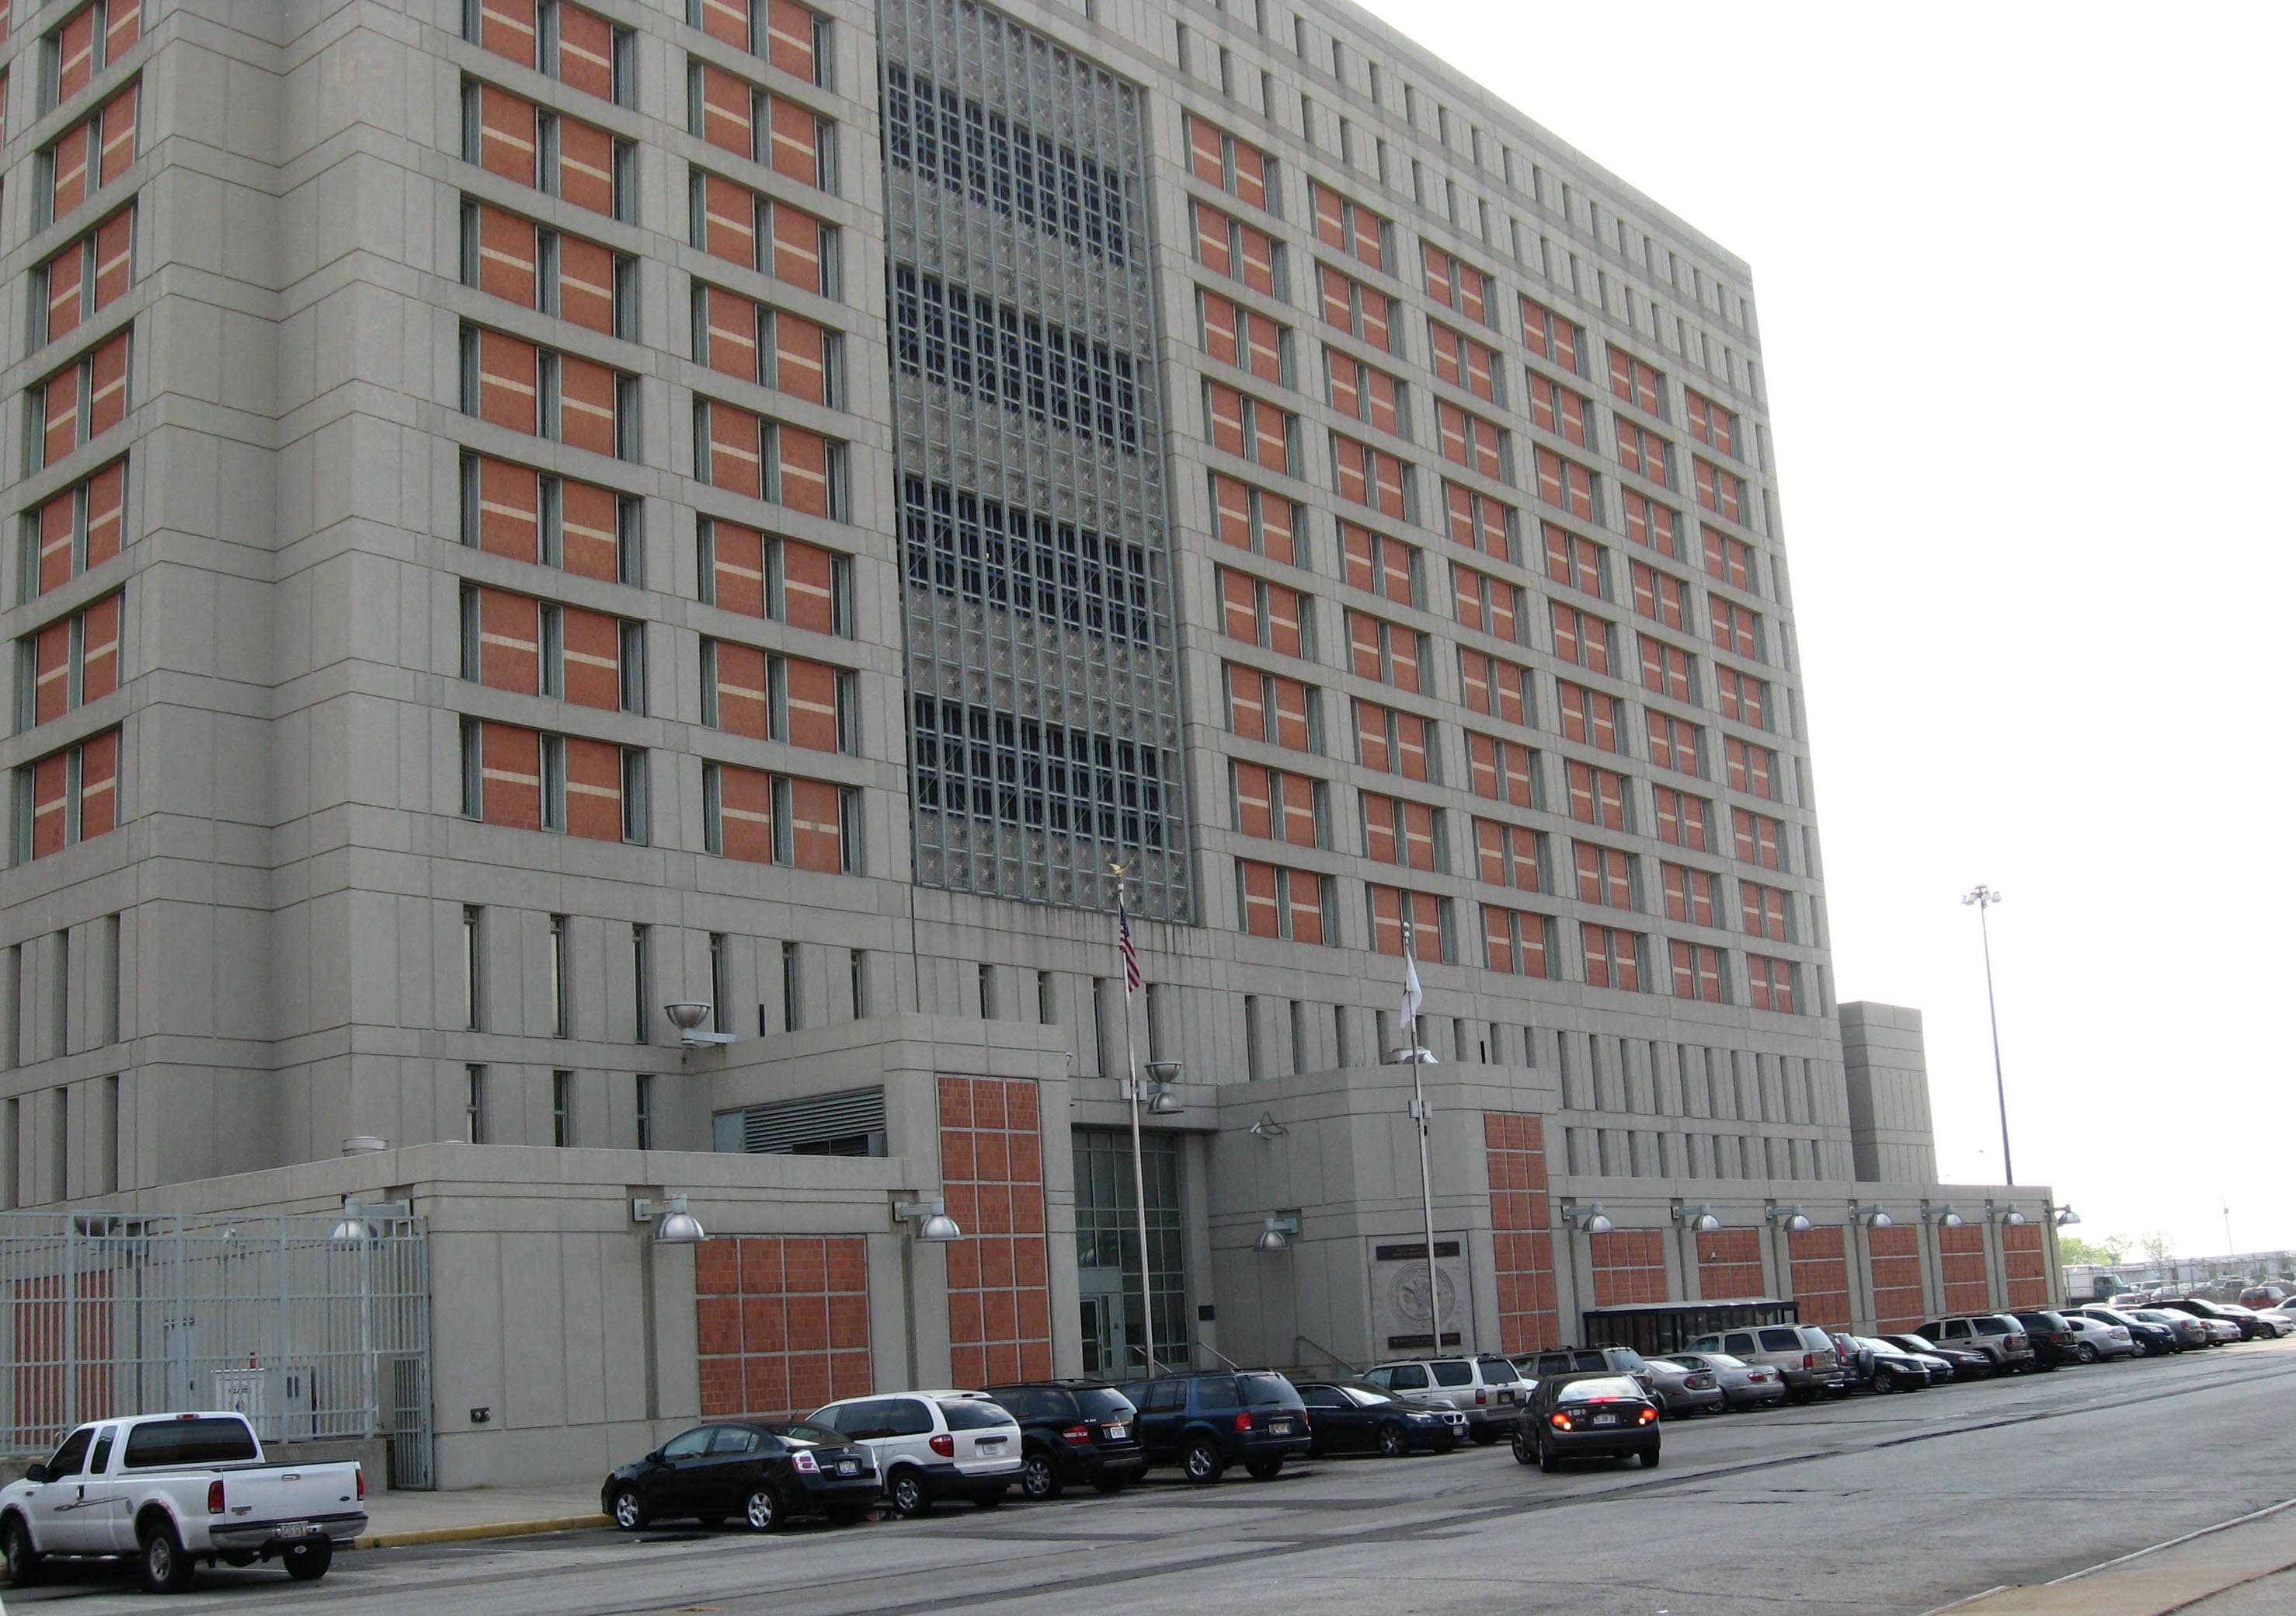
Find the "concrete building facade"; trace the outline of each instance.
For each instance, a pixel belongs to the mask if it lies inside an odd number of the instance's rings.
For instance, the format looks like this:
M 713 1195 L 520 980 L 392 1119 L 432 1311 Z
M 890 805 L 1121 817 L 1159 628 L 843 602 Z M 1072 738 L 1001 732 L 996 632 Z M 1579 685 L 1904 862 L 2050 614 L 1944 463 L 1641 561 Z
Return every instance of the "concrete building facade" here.
M 1841 1323 L 2047 1297 L 2055 1270 L 2047 1191 L 1936 1185 L 1917 1014 L 1835 1002 L 1792 611 L 1748 267 L 1425 52 L 1349 5 L 684 0 L 14 0 L 0 53 L 0 282 L 6 287 L 15 699 L 0 1005 L 0 1207 L 226 1213 L 406 1200 L 431 1229 L 436 1475 L 447 1486 L 585 1470 L 694 1415 L 802 1409 L 857 1387 L 1128 1369 L 1157 1357 L 1363 1363 L 1424 1338 L 1425 1257 L 1397 997 L 1408 947 L 1422 975 L 1446 1343 L 1514 1351 L 1612 1328 L 1650 1305 L 1759 1298 Z M 1119 1084 L 1128 1050 L 1178 1065 L 1148 1138 L 1150 1341 Z M 660 1249 L 628 1202 L 683 1192 L 717 1239 Z M 937 1196 L 967 1238 L 917 1248 L 891 1209 Z M 1128 1006 L 1111 914 L 1122 891 L 1147 980 Z M 1298 1219 L 1288 1253 L 1252 1249 L 1268 1217 Z M 664 1010 L 706 1005 L 691 1044 Z

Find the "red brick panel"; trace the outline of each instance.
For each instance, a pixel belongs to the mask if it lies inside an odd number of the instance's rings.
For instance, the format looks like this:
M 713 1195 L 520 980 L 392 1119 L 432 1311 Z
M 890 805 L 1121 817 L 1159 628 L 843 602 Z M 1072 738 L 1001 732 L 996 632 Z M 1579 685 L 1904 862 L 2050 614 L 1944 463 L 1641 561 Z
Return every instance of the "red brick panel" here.
M 861 1235 L 746 1236 L 713 1239 L 695 1248 L 697 1339 L 702 1418 L 801 1415 L 832 1399 L 865 1394 L 872 1390 L 868 1294 L 865 1241 Z
M 1766 1293 L 1760 1252 L 1760 1234 L 1757 1229 L 1742 1227 L 1703 1232 L 1695 1235 L 1702 1297 L 1710 1300 L 1759 1297 Z
M 1541 1120 L 1530 1113 L 1486 1112 L 1483 1116 L 1502 1352 L 1517 1354 L 1558 1344 L 1563 1337 L 1558 1320 Z
M 1966 1224 L 1961 1227 L 1939 1228 L 1938 1235 L 1943 1271 L 1944 1311 L 1948 1314 L 1983 1312 L 1990 1306 L 1982 1226 Z
M 1791 1276 L 1789 1294 L 1799 1300 L 1800 1320 L 1832 1329 L 1848 1329 L 1850 1321 L 1847 1263 L 1844 1253 L 1844 1230 L 1839 1226 L 1816 1226 L 1788 1235 Z
M 2005 1226 L 2002 1232 L 2006 1299 L 2011 1308 L 2045 1308 L 2049 1303 L 2041 1226 L 2030 1224 Z
M 1664 1230 L 1620 1230 L 1589 1235 L 1595 1306 L 1601 1308 L 1668 1300 L 1664 1253 Z
M 79 1274 L 69 1284 L 56 1276 L 18 1279 L 13 1284 L 12 1401 L 11 1417 L 0 1432 L 12 1445 L 45 1448 L 70 1430 L 70 1422 L 104 1418 L 125 1411 L 116 1397 L 111 1368 L 114 1338 L 111 1273 L 101 1270 Z M 66 1340 L 71 1343 L 75 1381 L 67 1398 Z
M 1044 1186 L 1037 1086 L 1029 1080 L 944 1076 L 939 1079 L 943 1182 L 947 1210 L 964 1231 L 964 1238 L 947 1245 L 949 1317 L 953 1384 L 970 1387 L 1049 1375 L 1052 1363 Z
M 1868 1239 L 1877 1328 L 1889 1333 L 1910 1331 L 1924 1321 L 1926 1317 L 1917 1230 L 1906 1226 L 1870 1230 Z

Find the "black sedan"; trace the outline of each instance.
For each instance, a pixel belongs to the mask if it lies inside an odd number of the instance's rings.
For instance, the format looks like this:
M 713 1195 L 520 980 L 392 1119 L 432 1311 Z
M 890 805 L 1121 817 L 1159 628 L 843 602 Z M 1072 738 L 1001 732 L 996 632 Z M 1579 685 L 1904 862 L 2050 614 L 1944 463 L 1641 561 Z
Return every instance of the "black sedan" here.
M 662 1519 L 692 1519 L 708 1528 L 738 1516 L 751 1530 L 767 1531 L 798 1515 L 824 1515 L 839 1523 L 857 1522 L 869 1513 L 883 1487 L 871 1450 L 827 1428 L 803 1423 L 724 1422 L 687 1430 L 640 1461 L 612 1472 L 602 1487 L 602 1508 L 622 1531 L 637 1531 Z
M 1635 1456 L 1644 1468 L 1656 1468 L 1660 1461 L 1660 1407 L 1631 1378 L 1615 1374 L 1583 1374 L 1544 1379 L 1520 1412 L 1513 1440 L 1513 1456 L 1522 1464 L 1538 1464 L 1542 1471 L 1552 1472 L 1562 1459 Z
M 1909 1353 L 1941 1360 L 1948 1366 L 1956 1381 L 1989 1377 L 1994 1372 L 1993 1361 L 1984 1354 L 1962 1349 L 1940 1346 L 1917 1334 L 1895 1334 L 1880 1338 Z
M 1365 1382 L 1298 1382 L 1309 1421 L 1313 1456 L 1374 1452 L 1391 1458 L 1414 1451 L 1448 1452 L 1458 1447 L 1465 1424 L 1456 1410 L 1414 1407 Z

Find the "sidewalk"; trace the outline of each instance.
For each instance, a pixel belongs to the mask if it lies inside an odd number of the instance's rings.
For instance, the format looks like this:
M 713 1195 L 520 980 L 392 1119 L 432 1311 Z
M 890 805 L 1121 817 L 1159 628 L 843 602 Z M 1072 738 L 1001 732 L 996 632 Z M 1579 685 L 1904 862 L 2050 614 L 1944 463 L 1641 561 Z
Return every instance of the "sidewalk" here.
M 2290 1505 L 2096 1567 L 2047 1585 L 2000 1588 L 1931 1612 L 1932 1616 L 2166 1616 L 2166 1612 L 2193 1611 L 2194 1615 L 2289 1610 L 2280 1599 L 2296 1589 L 2296 1500 Z
M 446 1492 L 389 1491 L 371 1494 L 367 1501 L 369 1530 L 357 1540 L 360 1549 L 379 1548 L 477 1538 L 510 1537 L 606 1525 L 607 1518 L 598 1511 L 598 1494 L 595 1486 L 574 1485 L 550 1488 L 480 1489 Z

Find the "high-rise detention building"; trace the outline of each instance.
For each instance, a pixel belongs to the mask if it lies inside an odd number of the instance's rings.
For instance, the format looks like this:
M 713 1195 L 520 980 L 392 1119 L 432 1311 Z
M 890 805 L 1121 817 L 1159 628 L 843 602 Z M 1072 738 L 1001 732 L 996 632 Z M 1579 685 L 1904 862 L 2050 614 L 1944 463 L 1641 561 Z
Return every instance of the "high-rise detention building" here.
M 1748 267 L 1366 13 L 1341 4 L 739 0 L 12 0 L 0 60 L 13 717 L 0 959 L 0 1298 L 25 1363 L 61 1362 L 60 1320 L 110 1365 L 0 1409 L 0 1439 L 30 1446 L 74 1414 L 209 1395 L 246 1357 L 291 1377 L 303 1343 L 146 1320 L 112 1261 L 158 1225 L 392 1205 L 423 1241 L 422 1382 L 312 1361 L 308 1437 L 390 1435 L 447 1485 L 577 1471 L 695 1415 L 800 1409 L 865 1386 L 1106 1371 L 1199 1355 L 1357 1366 L 1429 1341 L 1407 1038 L 1427 1050 L 1444 1345 L 1500 1351 L 1594 1337 L 1658 1343 L 1726 1316 L 1890 1322 L 2050 1294 L 2049 1192 L 1936 1185 L 1917 1015 L 1835 1000 L 1791 587 Z M 1144 1284 L 1123 1102 L 1128 1040 L 1180 1109 L 1149 1119 Z M 1122 894 L 1147 978 L 1128 1016 L 1112 912 Z M 660 1245 L 652 1205 L 679 1194 L 714 1238 Z M 896 1210 L 939 1201 L 966 1237 L 924 1247 Z M 1427 987 L 1415 1029 L 1397 1018 L 1406 947 Z

